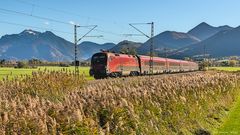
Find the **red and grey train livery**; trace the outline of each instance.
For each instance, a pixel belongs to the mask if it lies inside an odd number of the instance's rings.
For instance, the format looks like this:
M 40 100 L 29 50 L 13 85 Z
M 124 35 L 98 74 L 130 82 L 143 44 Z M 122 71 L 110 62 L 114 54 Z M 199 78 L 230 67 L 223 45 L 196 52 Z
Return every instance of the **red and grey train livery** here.
M 100 52 L 93 55 L 91 60 L 91 64 L 90 75 L 95 77 L 93 78 L 98 79 L 109 77 L 134 76 L 141 75 L 146 75 L 150 74 L 149 71 L 150 56 L 136 55 L 120 54 L 108 52 Z M 195 71 L 199 69 L 198 64 L 194 62 L 180 60 L 172 59 L 157 57 L 153 57 L 153 74 L 170 73 L 184 72 Z

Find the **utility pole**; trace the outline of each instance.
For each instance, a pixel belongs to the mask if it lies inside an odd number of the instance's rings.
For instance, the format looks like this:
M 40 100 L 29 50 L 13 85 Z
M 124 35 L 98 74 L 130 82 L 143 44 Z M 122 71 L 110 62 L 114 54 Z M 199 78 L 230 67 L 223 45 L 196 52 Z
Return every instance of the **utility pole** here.
M 154 38 L 153 40 L 154 34 L 154 22 L 150 22 L 152 23 L 138 23 L 128 24 L 132 27 L 144 36 L 150 39 L 150 54 L 149 69 L 149 73 L 152 74 L 153 74 L 153 63 L 154 47 L 154 40 L 153 42 Z M 151 34 L 150 36 L 146 34 L 136 27 L 134 26 L 137 25 L 151 25 Z M 130 35 L 134 35 L 134 34 L 127 34 Z M 135 36 L 136 35 L 138 34 L 135 34 Z
M 207 70 L 208 70 L 209 66 L 208 68 L 209 64 L 209 62 L 207 56 L 206 46 L 204 43 L 203 48 L 203 65 L 204 67 L 203 68 Z
M 152 22 L 151 25 L 151 31 L 150 44 L 150 72 L 149 70 L 150 74 L 153 74 L 153 57 L 154 53 L 153 55 L 154 51 L 153 53 L 154 49 L 154 46 L 153 48 L 154 43 L 153 39 L 154 35 L 154 22 Z
M 167 49 L 165 45 L 164 48 L 164 57 L 167 58 Z
M 204 69 L 208 67 L 207 66 L 206 63 L 207 65 L 206 60 L 206 48 L 205 44 L 203 45 L 204 49 L 203 47 L 204 55 L 203 61 L 204 63 Z
M 206 47 L 204 43 L 203 47 L 204 55 L 204 62 L 206 59 Z
M 79 75 L 79 62 L 77 62 L 77 48 L 78 50 L 77 45 L 77 27 L 78 27 L 80 26 L 74 25 L 74 62 L 75 72 L 75 76 Z
M 76 77 L 79 76 L 79 69 L 80 63 L 78 59 L 78 45 L 77 45 L 79 41 L 81 41 L 83 38 L 88 37 L 103 37 L 102 35 L 96 36 L 87 36 L 88 34 L 94 30 L 97 26 L 98 25 L 95 25 L 81 26 L 74 24 L 74 61 L 75 71 L 75 75 Z M 82 37 L 78 39 L 77 36 L 77 28 L 80 28 L 78 27 L 83 27 L 87 28 L 86 27 L 90 28 L 88 32 L 85 33 Z

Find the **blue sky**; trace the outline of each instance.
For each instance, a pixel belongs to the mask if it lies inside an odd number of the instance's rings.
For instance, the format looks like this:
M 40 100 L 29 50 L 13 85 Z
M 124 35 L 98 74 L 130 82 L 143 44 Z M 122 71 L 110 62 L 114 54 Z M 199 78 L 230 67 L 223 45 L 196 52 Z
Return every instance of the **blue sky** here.
M 74 22 L 83 25 L 98 25 L 98 31 L 94 31 L 89 35 L 103 35 L 105 38 L 86 38 L 83 40 L 91 41 L 99 43 L 112 42 L 116 43 L 123 40 L 130 40 L 143 42 L 147 40 L 145 37 L 128 37 L 122 35 L 124 34 L 133 34 L 138 33 L 127 24 L 130 23 L 155 22 L 155 34 L 168 30 L 186 32 L 195 26 L 202 22 L 206 22 L 214 26 L 227 25 L 235 27 L 240 25 L 240 16 L 237 14 L 240 13 L 240 7 L 239 9 L 240 1 L 238 0 L 117 0 L 119 1 L 113 0 L 1 0 L 0 5 L 0 9 L 6 9 L 21 12 L 38 16 L 50 18 L 64 22 Z M 43 31 L 53 29 L 58 31 L 52 31 L 56 34 L 70 41 L 73 41 L 73 26 L 54 22 L 8 12 L 0 10 L 0 24 L 1 27 L 0 36 L 7 34 L 19 33 L 25 29 L 32 29 L 43 32 Z M 1 21 L 15 23 L 24 25 L 41 27 L 43 29 L 39 29 L 28 27 L 11 25 L 3 23 Z M 150 26 L 145 25 L 138 27 L 148 34 L 150 31 Z M 87 29 L 82 28 L 78 29 L 79 37 L 85 33 Z M 62 31 L 68 33 L 57 32 Z

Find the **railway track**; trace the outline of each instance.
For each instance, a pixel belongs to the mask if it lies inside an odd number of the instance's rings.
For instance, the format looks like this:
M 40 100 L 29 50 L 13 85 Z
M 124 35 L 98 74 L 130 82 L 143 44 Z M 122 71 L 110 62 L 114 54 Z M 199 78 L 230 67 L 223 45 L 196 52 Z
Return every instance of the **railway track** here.
M 148 78 L 152 79 L 157 78 L 161 78 L 170 77 L 178 75 L 178 76 L 189 75 L 199 73 L 204 73 L 204 71 L 194 71 L 196 72 L 192 72 L 176 73 L 164 74 L 152 75 L 148 76 L 150 75 L 140 76 L 130 76 L 126 77 L 114 78 L 108 78 L 104 79 L 92 80 L 87 82 L 87 85 L 91 85 L 101 83 L 103 83 L 116 80 L 129 81 L 133 78 L 137 77 L 140 78 Z

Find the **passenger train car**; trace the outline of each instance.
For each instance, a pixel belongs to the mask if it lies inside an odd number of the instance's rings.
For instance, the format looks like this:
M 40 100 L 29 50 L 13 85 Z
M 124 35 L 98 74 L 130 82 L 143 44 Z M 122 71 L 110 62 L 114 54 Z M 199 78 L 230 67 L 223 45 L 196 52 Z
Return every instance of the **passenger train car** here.
M 95 77 L 93 78 L 98 79 L 109 77 L 134 76 L 141 75 L 146 75 L 150 74 L 149 71 L 150 56 L 134 55 L 120 54 L 108 52 L 100 52 L 93 55 L 91 60 L 91 64 L 90 75 Z M 195 71 L 199 69 L 198 64 L 194 62 L 180 60 L 172 59 L 157 57 L 153 57 L 153 74 L 168 73 L 184 72 Z

